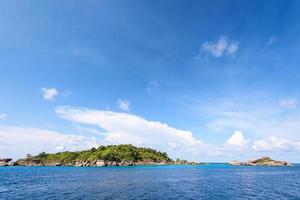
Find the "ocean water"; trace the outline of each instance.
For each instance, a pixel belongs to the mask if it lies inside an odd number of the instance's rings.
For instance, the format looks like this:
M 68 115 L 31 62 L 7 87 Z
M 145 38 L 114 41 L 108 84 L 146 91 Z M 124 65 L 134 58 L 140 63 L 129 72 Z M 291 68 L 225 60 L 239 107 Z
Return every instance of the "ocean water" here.
M 211 164 L 200 166 L 149 166 L 127 167 L 0 167 L 0 199 L 65 199 L 162 199 L 210 199 L 214 200 L 225 199 L 300 199 L 300 166 L 298 165 L 291 167 L 255 167 L 231 166 L 223 164 Z

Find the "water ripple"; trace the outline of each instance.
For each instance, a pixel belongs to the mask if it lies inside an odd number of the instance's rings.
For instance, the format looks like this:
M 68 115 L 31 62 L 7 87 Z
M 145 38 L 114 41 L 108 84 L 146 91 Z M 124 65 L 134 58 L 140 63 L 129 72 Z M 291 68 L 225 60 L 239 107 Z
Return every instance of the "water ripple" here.
M 209 165 L 207 166 L 185 166 L 119 167 L 115 168 L 111 167 L 104 168 L 94 167 L 83 167 L 79 168 L 73 167 L 4 167 L 0 168 L 0 199 L 62 199 L 66 200 L 71 199 L 158 199 L 247 199 L 300 199 L 300 166 L 288 167 L 236 167 L 225 165 Z

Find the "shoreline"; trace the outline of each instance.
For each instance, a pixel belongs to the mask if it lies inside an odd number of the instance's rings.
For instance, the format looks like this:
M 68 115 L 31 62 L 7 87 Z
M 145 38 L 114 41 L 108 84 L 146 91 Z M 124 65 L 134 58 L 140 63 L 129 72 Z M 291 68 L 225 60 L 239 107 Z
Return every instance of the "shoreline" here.
M 0 168 L 3 167 L 3 168 L 12 167 L 42 167 L 40 168 L 47 167 L 60 167 L 89 168 L 121 168 L 126 167 L 130 168 L 139 167 L 158 167 L 179 166 L 189 166 L 193 167 L 202 166 L 214 166 L 223 165 L 234 168 L 243 167 L 250 167 L 248 168 L 255 167 L 276 167 L 274 168 L 281 167 L 300 167 L 300 163 L 290 163 L 290 165 L 233 165 L 229 163 L 218 163 L 214 162 L 210 163 L 211 162 L 201 163 L 203 162 L 196 164 L 149 164 L 133 165 L 113 166 L 84 166 L 64 165 L 58 165 L 60 166 L 54 165 L 4 165 L 0 166 Z
M 177 164 L 179 163 L 148 163 L 144 163 L 125 165 L 85 165 L 71 165 L 53 164 L 23 164 L 9 163 L 0 165 L 0 167 L 129 167 L 148 166 L 192 166 L 203 165 L 207 165 L 210 163 L 196 163 L 192 162 L 194 163 Z

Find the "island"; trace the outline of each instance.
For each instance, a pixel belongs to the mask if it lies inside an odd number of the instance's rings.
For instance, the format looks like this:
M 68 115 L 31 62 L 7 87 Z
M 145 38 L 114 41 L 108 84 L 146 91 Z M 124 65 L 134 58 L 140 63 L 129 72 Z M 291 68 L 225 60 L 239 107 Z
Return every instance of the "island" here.
M 241 166 L 239 165 L 246 166 L 291 166 L 291 164 L 286 161 L 278 161 L 274 160 L 269 157 L 263 157 L 258 159 L 252 160 L 248 160 L 250 161 L 244 162 L 236 161 L 236 160 L 229 163 L 230 165 L 234 165 Z
M 56 153 L 47 153 L 43 152 L 37 155 L 33 156 L 28 154 L 26 158 L 23 158 L 16 161 L 12 161 L 12 159 L 8 158 L 4 159 L 0 159 L 0 166 L 79 166 L 77 167 L 86 166 L 123 166 L 146 165 L 196 165 L 202 163 L 194 162 L 190 162 L 186 160 L 182 160 L 178 159 L 175 161 L 168 157 L 167 153 L 158 151 L 150 148 L 136 147 L 127 143 L 122 145 L 116 145 L 100 146 L 97 148 L 92 148 L 88 150 L 73 152 L 68 151 Z

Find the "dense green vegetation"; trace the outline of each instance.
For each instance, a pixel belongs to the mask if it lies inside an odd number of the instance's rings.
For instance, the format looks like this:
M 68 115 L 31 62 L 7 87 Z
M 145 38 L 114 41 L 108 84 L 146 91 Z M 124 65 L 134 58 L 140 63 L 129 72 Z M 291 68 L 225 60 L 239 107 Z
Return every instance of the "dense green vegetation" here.
M 69 152 L 69 151 L 52 154 L 49 154 L 44 152 L 30 158 L 40 163 L 57 163 L 66 164 L 70 163 L 73 164 L 77 161 L 84 161 L 91 162 L 97 160 L 121 162 L 171 162 L 172 160 L 168 157 L 167 153 L 163 153 L 149 148 L 142 148 L 136 147 L 132 145 L 109 145 L 107 146 L 100 146 L 97 148 L 93 148 L 89 150 L 74 152 Z
M 270 162 L 275 162 L 277 161 L 270 159 L 272 158 L 266 157 L 262 157 L 262 158 L 252 161 L 254 163 L 260 165 Z

